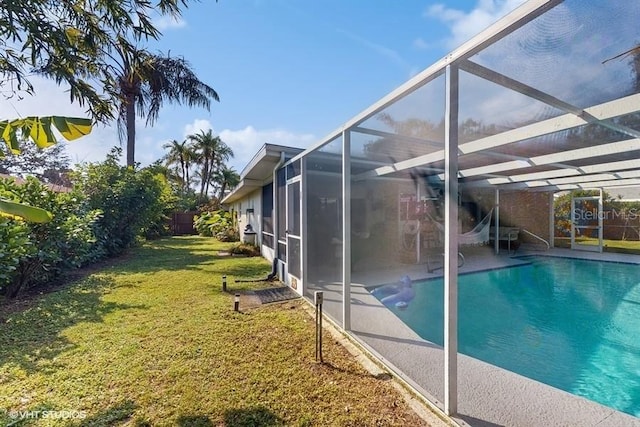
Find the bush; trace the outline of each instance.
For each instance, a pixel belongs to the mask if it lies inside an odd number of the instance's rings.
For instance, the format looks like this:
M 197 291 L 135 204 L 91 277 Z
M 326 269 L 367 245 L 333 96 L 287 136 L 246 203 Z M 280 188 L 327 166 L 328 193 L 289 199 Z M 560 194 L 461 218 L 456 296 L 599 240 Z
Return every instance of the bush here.
M 23 222 L 2 217 L 0 217 L 0 293 L 6 293 L 7 288 L 12 282 L 21 261 L 35 252 L 35 248 L 29 238 L 29 229 Z
M 45 209 L 54 214 L 51 222 L 41 224 L 31 223 L 18 219 L 3 219 L 0 233 L 3 243 L 0 247 L 0 267 L 4 273 L 0 277 L 1 292 L 10 297 L 14 297 L 22 290 L 48 282 L 67 270 L 92 262 L 104 256 L 104 252 L 96 240 L 95 225 L 101 214 L 100 210 L 88 210 L 80 195 L 54 193 L 34 178 L 29 178 L 24 185 L 16 185 L 11 179 L 0 182 L 3 197 L 12 196 L 14 200 Z
M 154 237 L 168 233 L 167 214 L 172 208 L 172 193 L 165 177 L 151 168 L 139 170 L 118 164 L 123 150 L 115 147 L 103 163 L 90 164 L 81 166 L 78 171 L 73 173 L 72 178 L 76 189 L 83 193 L 90 209 L 101 209 L 103 213 L 98 222 L 99 235 L 98 240 L 108 255 L 117 255 L 134 244 L 139 237 Z
M 218 210 L 214 212 L 204 212 L 200 215 L 194 216 L 194 226 L 198 233 L 203 236 L 216 237 L 218 240 L 227 242 L 232 241 L 239 241 L 239 233 L 235 224 L 235 222 L 231 213 L 223 210 Z
M 232 254 L 239 255 L 244 255 L 253 257 L 254 256 L 261 256 L 260 249 L 256 246 L 249 243 L 240 243 L 232 248 L 230 251 Z
M 121 149 L 114 149 L 103 163 L 82 165 L 72 176 L 75 186 L 73 193 L 54 193 L 34 178 L 29 178 L 24 185 L 16 185 L 12 179 L 0 180 L 0 197 L 45 209 L 53 214 L 52 222 L 40 224 L 31 223 L 15 218 L 0 217 L 0 293 L 12 298 L 25 289 L 46 283 L 68 270 L 77 268 L 105 257 L 118 254 L 135 243 L 139 237 L 155 237 L 168 233 L 168 214 L 174 207 L 175 198 L 165 177 L 152 167 L 138 170 L 119 165 Z

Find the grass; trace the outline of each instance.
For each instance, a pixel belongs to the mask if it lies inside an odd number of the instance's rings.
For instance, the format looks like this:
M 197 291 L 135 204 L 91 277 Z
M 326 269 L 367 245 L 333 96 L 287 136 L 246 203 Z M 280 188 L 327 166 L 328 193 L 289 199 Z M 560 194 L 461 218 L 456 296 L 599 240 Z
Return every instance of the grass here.
M 269 264 L 261 258 L 223 257 L 217 253 L 232 246 L 208 238 L 182 237 L 155 241 L 135 250 L 126 258 L 103 268 L 76 282 L 42 295 L 0 305 L 0 427 L 12 423 L 9 411 L 78 411 L 85 418 L 53 419 L 43 417 L 19 421 L 16 425 L 123 426 L 202 426 L 425 425 L 409 408 L 386 378 L 375 377 L 365 371 L 343 347 L 327 337 L 324 348 L 325 364 L 316 363 L 314 357 L 314 323 L 300 301 L 268 305 L 238 313 L 233 311 L 233 295 L 221 292 L 221 276 L 226 273 L 230 291 L 245 290 L 261 285 L 253 283 L 234 283 L 234 279 L 265 277 L 269 271 Z
M 606 252 L 611 252 L 635 254 L 640 254 L 640 241 L 626 240 L 619 240 L 603 239 L 603 250 Z M 554 240 L 555 247 L 568 248 L 571 246 L 571 241 L 570 237 L 555 237 Z M 576 240 L 580 243 L 585 244 L 597 245 L 599 241 L 595 238 L 587 238 L 583 237 Z

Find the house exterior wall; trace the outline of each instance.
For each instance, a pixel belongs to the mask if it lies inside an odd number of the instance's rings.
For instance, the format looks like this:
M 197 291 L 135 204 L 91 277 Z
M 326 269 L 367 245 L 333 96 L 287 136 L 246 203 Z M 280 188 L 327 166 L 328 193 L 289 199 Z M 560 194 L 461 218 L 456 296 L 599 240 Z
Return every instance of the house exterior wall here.
M 261 189 L 257 189 L 246 196 L 229 205 L 229 209 L 236 213 L 238 231 L 240 236 L 241 241 L 245 241 L 244 231 L 246 226 L 250 223 L 255 233 L 255 242 L 257 246 L 262 247 L 262 204 Z M 270 258 L 265 253 L 261 251 L 266 258 Z M 271 251 L 271 258 L 273 255 Z
M 228 209 L 236 213 L 238 231 L 240 236 L 241 241 L 244 241 L 244 231 L 247 224 L 251 224 L 252 228 L 256 232 L 255 239 L 255 243 L 261 250 L 261 255 L 269 261 L 273 261 L 275 254 L 273 248 L 264 244 L 262 236 L 263 227 L 262 198 L 262 188 L 259 188 L 240 199 L 228 205 Z

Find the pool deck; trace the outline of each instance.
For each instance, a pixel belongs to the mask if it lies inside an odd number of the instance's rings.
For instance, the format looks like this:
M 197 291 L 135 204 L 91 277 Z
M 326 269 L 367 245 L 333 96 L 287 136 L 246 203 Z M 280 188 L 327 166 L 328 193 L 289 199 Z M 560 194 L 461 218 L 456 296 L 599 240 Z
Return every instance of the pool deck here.
M 470 357 L 458 354 L 458 413 L 453 420 L 460 425 L 483 426 L 640 426 L 640 419 Z M 410 264 L 389 268 L 352 273 L 351 302 L 351 336 L 396 374 L 440 409 L 444 408 L 444 353 L 442 347 L 422 339 L 373 296 L 365 287 L 395 282 L 406 273 L 414 280 L 442 276 L 442 269 L 429 274 L 424 264 Z M 496 256 L 490 251 L 476 251 L 466 256 L 465 264 L 460 268 L 460 274 L 521 264 L 526 262 L 519 257 L 528 254 L 523 251 L 519 252 L 517 257 L 510 257 L 504 254 Z M 342 325 L 342 285 L 336 282 L 308 288 L 307 295 L 312 294 L 314 290 L 324 290 L 324 310 L 337 324 Z M 533 252 L 529 254 L 592 259 L 640 264 L 640 257 L 636 255 L 582 252 L 560 249 L 553 249 L 545 252 Z

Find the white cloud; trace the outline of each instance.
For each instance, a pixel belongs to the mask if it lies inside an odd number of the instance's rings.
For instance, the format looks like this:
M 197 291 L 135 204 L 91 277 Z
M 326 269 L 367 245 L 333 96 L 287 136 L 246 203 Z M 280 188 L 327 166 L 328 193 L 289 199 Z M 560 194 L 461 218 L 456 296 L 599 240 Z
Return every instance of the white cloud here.
M 435 4 L 429 7 L 425 12 L 425 16 L 438 19 L 450 27 L 451 35 L 446 41 L 446 46 L 452 49 L 462 44 L 511 11 L 524 2 L 524 0 L 479 0 L 475 8 L 468 12 L 446 7 L 443 3 Z
M 106 127 L 97 125 L 88 136 L 67 143 L 67 151 L 71 159 L 72 165 L 80 163 L 103 161 L 114 146 L 120 146 L 120 142 L 115 127 Z M 122 162 L 124 164 L 124 153 Z
M 0 118 L 5 119 L 23 117 L 33 115 L 45 116 L 50 115 L 58 115 L 82 117 L 87 117 L 85 109 L 76 104 L 71 104 L 68 95 L 63 87 L 58 86 L 53 80 L 35 76 L 36 77 L 29 77 L 37 97 L 22 93 L 22 100 L 17 95 L 10 99 L 0 101 Z
M 243 129 L 237 130 L 232 130 L 226 129 L 220 132 L 221 139 L 231 147 L 234 152 L 234 158 L 228 163 L 239 172 L 245 167 L 261 146 L 267 143 L 295 147 L 305 148 L 315 142 L 316 136 L 309 134 L 298 134 L 282 129 L 274 129 L 258 130 L 249 125 Z
M 213 127 L 209 120 L 203 119 L 195 119 L 192 123 L 185 125 L 184 128 L 183 137 L 185 138 L 189 135 L 194 135 L 192 134 L 200 133 L 200 131 L 204 131 L 213 130 Z
M 211 129 L 215 135 L 219 135 L 222 140 L 234 151 L 234 157 L 227 163 L 232 167 L 239 172 L 244 168 L 262 146 L 266 143 L 295 147 L 306 148 L 316 141 L 316 137 L 311 134 L 299 134 L 283 129 L 257 129 L 250 125 L 242 129 L 233 130 L 231 129 L 223 129 L 218 133 L 207 119 L 196 119 L 192 122 L 184 126 L 184 136 L 195 133 Z
M 167 30 L 184 28 L 187 24 L 185 20 L 180 17 L 174 17 L 166 15 L 157 17 L 153 20 L 153 24 L 158 30 L 163 31 Z

